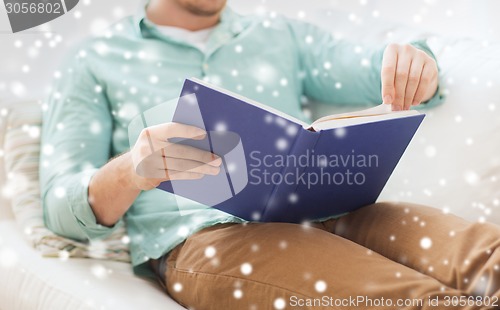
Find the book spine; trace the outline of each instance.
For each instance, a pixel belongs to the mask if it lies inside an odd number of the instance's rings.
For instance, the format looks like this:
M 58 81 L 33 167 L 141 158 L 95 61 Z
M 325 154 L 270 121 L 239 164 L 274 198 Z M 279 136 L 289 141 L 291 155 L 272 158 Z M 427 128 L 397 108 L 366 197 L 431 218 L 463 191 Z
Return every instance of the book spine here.
M 301 163 L 302 159 L 309 160 L 309 154 L 314 148 L 320 136 L 320 132 L 316 132 L 304 129 L 301 129 L 296 140 L 285 160 L 287 164 L 283 169 L 281 173 L 282 179 L 281 177 L 282 182 L 274 186 L 274 188 L 266 205 L 263 210 L 261 217 L 261 221 L 266 222 L 280 222 L 284 212 L 287 212 L 287 207 L 291 204 L 296 202 L 296 197 L 293 196 L 298 185 L 295 178 L 302 173 L 307 166 Z

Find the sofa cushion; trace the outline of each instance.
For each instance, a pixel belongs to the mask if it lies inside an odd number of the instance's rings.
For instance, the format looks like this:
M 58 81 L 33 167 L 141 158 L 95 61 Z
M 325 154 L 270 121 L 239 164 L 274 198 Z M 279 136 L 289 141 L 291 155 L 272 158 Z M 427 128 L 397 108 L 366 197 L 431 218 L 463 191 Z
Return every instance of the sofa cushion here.
M 427 115 L 411 143 L 408 147 L 379 197 L 379 201 L 405 201 L 432 206 L 465 218 L 471 221 L 490 222 L 500 225 L 500 123 L 500 59 L 500 42 L 486 44 L 478 40 L 437 36 L 430 36 L 428 42 L 438 60 L 442 75 L 441 86 L 447 100 L 440 106 L 421 111 Z M 372 31 L 357 33 L 352 31 L 345 34 L 354 40 L 380 42 L 386 40 L 386 33 L 391 32 L 390 41 L 397 42 L 409 41 L 429 36 L 416 29 L 386 24 L 375 25 Z M 352 111 L 352 106 L 338 106 L 334 107 L 324 104 L 315 105 L 312 112 L 315 117 L 336 113 Z M 339 25 L 340 29 L 352 29 L 346 25 Z
M 41 122 L 42 116 L 40 103 L 31 101 L 12 105 L 6 119 L 4 150 L 4 162 L 6 174 L 6 182 L 4 186 L 4 194 L 10 198 L 13 213 L 16 221 L 23 231 L 26 237 L 34 247 L 41 251 L 46 256 L 60 256 L 102 258 L 130 262 L 127 243 L 122 242 L 126 227 L 120 226 L 111 236 L 104 240 L 87 243 L 78 242 L 64 238 L 53 233 L 44 226 L 43 213 L 40 195 L 38 168 L 39 162 Z
M 24 242 L 22 234 L 14 221 L 2 221 L 0 225 L 0 309 L 8 310 L 37 309 L 70 309 L 74 310 L 101 309 L 119 309 L 123 310 L 150 309 L 180 310 L 184 308 L 171 299 L 156 282 L 134 276 L 130 264 L 121 262 L 90 259 L 43 258 L 39 253 Z
M 436 108 L 426 110 L 427 116 L 391 177 L 381 196 L 382 200 L 399 201 L 409 201 L 432 206 L 456 214 L 469 220 L 482 222 L 487 221 L 500 225 L 500 90 L 498 86 L 500 82 L 500 57 L 500 43 L 482 46 L 481 42 L 466 39 L 452 40 L 436 37 L 428 41 L 437 55 L 443 74 L 443 87 L 447 94 L 446 103 Z

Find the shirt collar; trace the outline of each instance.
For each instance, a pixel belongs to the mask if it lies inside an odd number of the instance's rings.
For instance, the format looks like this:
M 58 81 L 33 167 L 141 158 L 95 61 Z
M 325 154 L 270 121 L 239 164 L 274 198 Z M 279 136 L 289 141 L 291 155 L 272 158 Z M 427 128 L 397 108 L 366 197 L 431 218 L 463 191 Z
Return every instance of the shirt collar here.
M 226 6 L 221 14 L 221 18 L 219 24 L 217 24 L 215 29 L 219 33 L 223 33 L 235 36 L 242 32 L 250 23 L 250 21 L 242 16 L 233 11 L 232 9 Z M 148 1 L 144 1 L 138 11 L 133 17 L 134 28 L 139 36 L 144 37 L 154 37 L 158 34 L 153 23 L 149 22 L 146 18 L 146 8 Z

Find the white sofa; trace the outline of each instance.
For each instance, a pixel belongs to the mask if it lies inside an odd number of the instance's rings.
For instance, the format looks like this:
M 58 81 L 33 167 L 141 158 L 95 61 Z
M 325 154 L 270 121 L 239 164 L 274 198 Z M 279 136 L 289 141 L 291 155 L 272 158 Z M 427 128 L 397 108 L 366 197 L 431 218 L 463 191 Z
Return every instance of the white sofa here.
M 107 261 L 88 259 L 69 259 L 65 261 L 55 258 L 42 258 L 40 254 L 27 244 L 13 219 L 2 217 L 0 221 L 0 310 L 6 310 L 45 309 L 49 310 L 82 309 L 173 309 L 184 309 L 166 295 L 157 284 L 134 276 L 129 264 L 120 262 Z
M 40 106 L 36 101 L 0 104 L 0 187 L 1 191 L 0 200 L 0 310 L 51 309 L 142 309 L 184 309 L 169 297 L 156 282 L 134 276 L 130 264 L 125 262 L 85 258 L 68 258 L 69 252 L 51 249 L 51 245 L 61 243 L 56 240 L 36 239 L 34 235 L 42 233 L 42 237 L 47 234 L 40 231 L 41 216 L 35 209 L 40 208 L 39 201 L 34 195 L 38 195 L 37 180 L 29 180 L 36 172 L 36 155 L 39 148 L 33 147 L 38 140 L 40 120 Z M 13 177 L 13 171 L 4 172 L 6 166 L 18 173 L 25 173 L 26 179 Z M 84 256 L 90 254 L 73 250 L 71 255 Z M 13 194 L 11 202 L 5 198 Z M 11 158 L 16 151 L 20 156 Z M 15 205 L 13 214 L 10 205 Z
M 493 44 L 486 46 L 472 40 L 449 40 L 438 38 L 430 41 L 438 57 L 445 82 L 443 86 L 449 97 L 444 105 L 429 111 L 426 119 L 381 195 L 381 200 L 401 200 L 422 203 L 440 208 L 447 212 L 452 212 L 474 221 L 489 221 L 500 225 L 500 74 L 500 46 Z M 12 218 L 9 201 L 0 201 L 0 310 L 35 309 L 183 309 L 167 296 L 157 284 L 134 276 L 128 263 L 91 259 L 60 259 L 43 257 L 25 241 L 24 234 Z M 315 113 L 324 114 L 329 107 L 321 106 L 315 108 Z M 0 167 L 0 181 L 6 178 L 3 163 Z M 18 106 L 10 104 L 8 109 L 27 109 L 25 104 Z M 382 37 L 385 29 L 379 32 Z M 6 132 L 0 132 L 1 138 Z M 400 39 L 409 37 L 401 35 Z

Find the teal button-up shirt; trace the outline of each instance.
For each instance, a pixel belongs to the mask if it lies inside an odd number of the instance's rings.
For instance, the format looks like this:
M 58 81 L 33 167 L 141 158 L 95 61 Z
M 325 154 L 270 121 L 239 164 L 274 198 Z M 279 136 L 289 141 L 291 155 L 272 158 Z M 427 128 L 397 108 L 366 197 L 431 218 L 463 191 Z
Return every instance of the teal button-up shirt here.
M 124 19 L 109 29 L 102 37 L 92 38 L 79 47 L 57 76 L 44 116 L 40 172 L 45 221 L 49 228 L 60 235 L 79 240 L 106 237 L 117 226 L 109 228 L 99 225 L 88 202 L 88 184 L 92 175 L 112 157 L 130 149 L 127 128 L 132 117 L 178 95 L 184 79 L 190 77 L 201 78 L 305 120 L 301 105 L 306 97 L 335 104 L 361 104 L 381 102 L 381 87 L 380 72 L 383 47 L 358 47 L 346 41 L 335 40 L 330 33 L 309 24 L 281 17 L 241 16 L 225 8 L 220 22 L 212 32 L 205 50 L 201 51 L 188 43 L 163 35 L 142 14 Z M 150 258 L 157 258 L 169 251 L 191 234 L 201 229 L 219 223 L 244 221 L 221 211 L 192 203 L 190 214 L 181 216 L 174 195 L 156 189 L 141 193 L 126 215 L 132 261 L 135 267 L 140 266 Z M 435 104 L 442 99 L 437 92 L 429 104 Z M 413 43 L 430 53 L 424 42 Z

